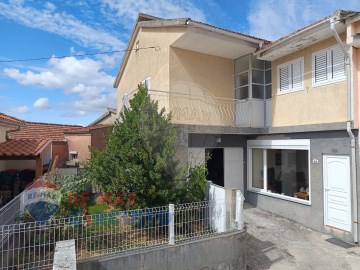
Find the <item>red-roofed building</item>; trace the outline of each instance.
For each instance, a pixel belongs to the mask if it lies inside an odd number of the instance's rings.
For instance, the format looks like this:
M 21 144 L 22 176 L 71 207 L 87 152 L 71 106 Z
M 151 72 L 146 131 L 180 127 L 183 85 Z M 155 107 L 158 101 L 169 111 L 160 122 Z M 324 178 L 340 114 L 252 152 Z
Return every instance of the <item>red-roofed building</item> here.
M 7 138 L 11 140 L 23 140 L 46 139 L 50 139 L 52 142 L 52 159 L 58 156 L 56 164 L 56 167 L 74 166 L 77 163 L 91 158 L 91 154 L 89 148 L 90 146 L 100 150 L 105 147 L 104 136 L 107 131 L 114 123 L 117 115 L 115 109 L 108 108 L 108 112 L 102 115 L 87 127 L 83 127 L 78 125 L 70 125 L 46 123 L 34 122 L 24 122 L 24 125 L 14 130 L 7 131 Z
M 35 177 L 40 177 L 43 173 L 43 167 L 49 164 L 51 160 L 51 139 L 26 139 L 24 140 L 10 140 L 0 143 L 0 171 L 12 169 L 18 170 L 31 169 L 36 169 Z
M 64 131 L 65 137 L 68 143 L 70 157 L 67 163 L 69 165 L 73 165 L 74 162 L 89 159 L 91 158 L 91 153 L 89 147 L 90 146 L 98 150 L 102 150 L 105 146 L 105 139 L 104 137 L 110 129 L 111 131 L 112 125 L 95 125 L 86 127 L 69 129 Z
M 17 129 L 13 130 L 7 132 L 7 139 L 22 140 L 47 139 L 50 139 L 52 142 L 52 159 L 58 156 L 57 160 L 56 167 L 64 167 L 66 162 L 69 158 L 69 153 L 68 144 L 66 140 L 64 135 L 64 131 L 71 128 L 81 128 L 81 126 L 77 125 L 52 124 L 52 123 L 28 122 L 23 126 Z
M 0 197 L 2 198 L 2 202 L 6 202 L 18 194 L 33 180 L 43 175 L 44 172 L 50 164 L 52 157 L 51 139 L 25 139 L 23 140 L 10 140 L 0 143 Z
M 53 141 L 64 141 L 65 137 L 64 136 L 64 130 L 72 128 L 82 128 L 78 125 L 73 125 L 55 124 L 51 123 L 31 122 L 27 122 L 24 126 L 17 130 L 12 130 L 8 132 L 8 138 L 11 139 L 50 139 Z
M 54 124 L 50 123 L 28 122 L 0 113 L 0 198 L 6 202 L 23 190 L 28 183 L 41 176 L 48 170 L 50 165 L 56 167 L 76 166 L 77 163 L 91 158 L 90 146 L 100 150 L 104 147 L 104 134 L 112 127 L 108 123 L 113 123 L 116 112 L 112 110 L 108 112 L 92 123 L 98 123 L 85 127 L 74 125 Z

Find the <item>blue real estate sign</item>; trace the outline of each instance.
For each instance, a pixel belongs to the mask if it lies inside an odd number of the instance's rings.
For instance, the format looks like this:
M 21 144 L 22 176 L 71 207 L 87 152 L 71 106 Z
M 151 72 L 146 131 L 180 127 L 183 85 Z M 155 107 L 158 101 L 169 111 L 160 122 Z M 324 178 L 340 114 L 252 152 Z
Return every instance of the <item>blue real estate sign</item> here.
M 39 179 L 34 182 L 26 188 L 22 194 L 21 202 L 22 204 L 22 209 L 30 214 L 35 221 L 39 222 L 43 222 L 49 220 L 59 209 L 61 201 L 61 193 L 58 188 L 55 184 L 45 180 Z

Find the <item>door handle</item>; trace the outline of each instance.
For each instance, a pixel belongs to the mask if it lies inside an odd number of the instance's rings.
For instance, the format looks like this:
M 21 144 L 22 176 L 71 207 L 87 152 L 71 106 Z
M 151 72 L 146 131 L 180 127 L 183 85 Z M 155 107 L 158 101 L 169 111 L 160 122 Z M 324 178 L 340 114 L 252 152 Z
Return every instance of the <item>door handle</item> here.
M 330 191 L 330 189 L 329 188 L 325 188 L 325 191 Z

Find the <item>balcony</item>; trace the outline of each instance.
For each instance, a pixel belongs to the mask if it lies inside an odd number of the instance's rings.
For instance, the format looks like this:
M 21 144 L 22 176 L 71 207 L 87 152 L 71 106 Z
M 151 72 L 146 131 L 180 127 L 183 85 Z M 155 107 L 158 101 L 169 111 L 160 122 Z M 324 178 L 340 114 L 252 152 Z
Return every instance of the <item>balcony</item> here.
M 149 90 L 149 95 L 151 99 L 158 102 L 159 108 L 165 108 L 166 113 L 172 112 L 172 123 L 177 124 L 220 126 L 247 127 L 265 127 L 271 125 L 271 99 L 265 100 L 252 99 L 242 100 L 215 97 L 207 93 L 194 95 L 154 90 Z M 123 98 L 123 103 L 129 105 L 128 101 L 132 98 L 135 92 L 133 92 Z

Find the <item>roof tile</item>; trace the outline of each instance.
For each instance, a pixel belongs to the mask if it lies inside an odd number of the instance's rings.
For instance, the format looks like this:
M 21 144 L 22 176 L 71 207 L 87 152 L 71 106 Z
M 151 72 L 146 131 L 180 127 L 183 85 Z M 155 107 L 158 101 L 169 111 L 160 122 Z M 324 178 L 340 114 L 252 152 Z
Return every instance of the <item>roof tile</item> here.
M 109 128 L 114 126 L 112 125 L 107 125 L 99 124 L 101 125 L 97 125 L 85 127 L 77 127 L 65 130 L 64 131 L 65 134 L 75 134 L 86 133 L 90 133 L 91 130 L 105 128 Z
M 0 121 L 2 120 L 7 122 L 11 124 L 21 125 L 25 125 L 25 121 L 11 116 L 5 114 L 0 112 Z
M 0 156 L 5 157 L 11 157 L 15 156 L 19 157 L 24 157 L 35 156 L 40 153 L 44 146 L 45 147 L 49 142 L 50 144 L 51 140 L 43 139 L 37 140 L 9 140 L 2 143 L 0 143 Z
M 27 139 L 50 139 L 54 141 L 62 141 L 65 139 L 64 135 L 64 131 L 71 128 L 82 128 L 78 125 L 70 125 L 56 124 L 44 123 L 30 122 L 26 122 L 26 126 L 17 130 L 8 131 L 8 135 L 9 139 L 14 139 L 18 140 Z

